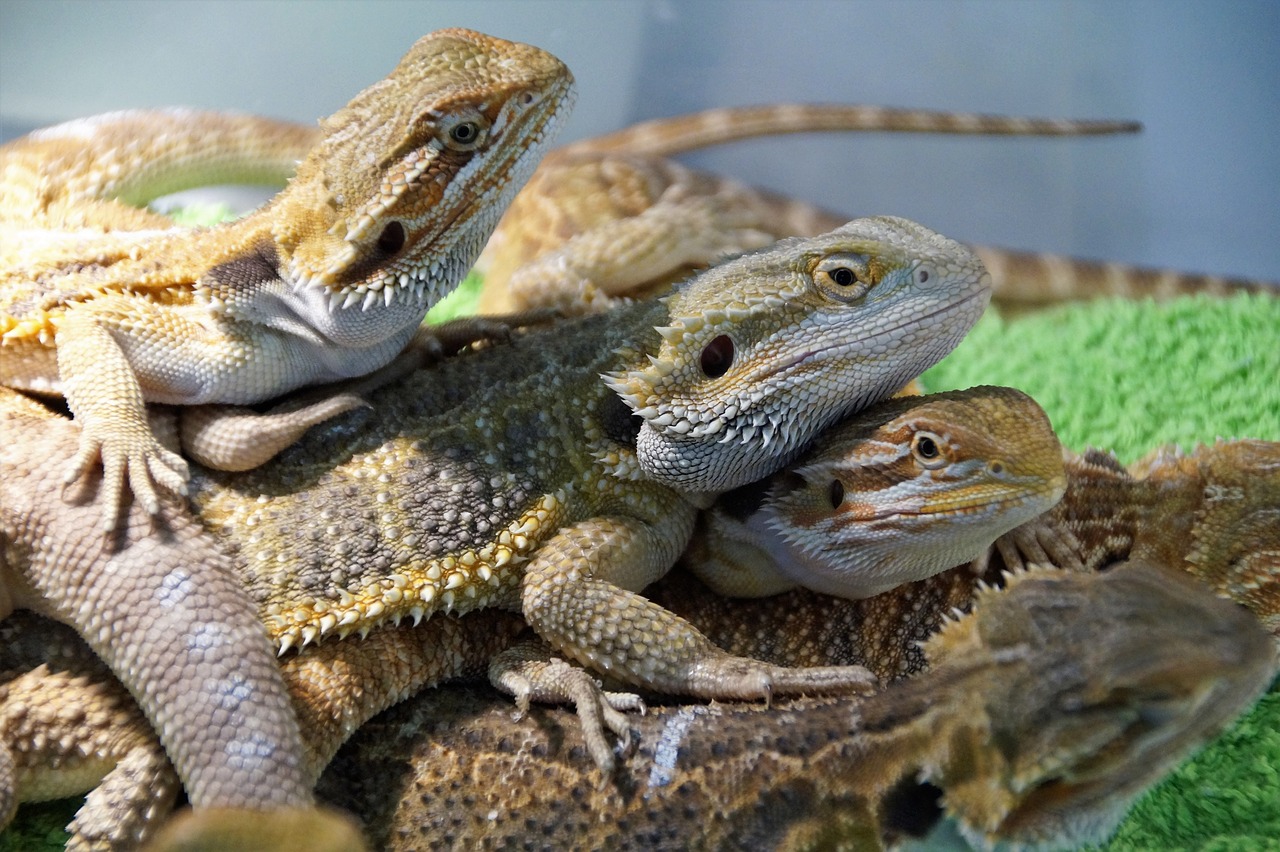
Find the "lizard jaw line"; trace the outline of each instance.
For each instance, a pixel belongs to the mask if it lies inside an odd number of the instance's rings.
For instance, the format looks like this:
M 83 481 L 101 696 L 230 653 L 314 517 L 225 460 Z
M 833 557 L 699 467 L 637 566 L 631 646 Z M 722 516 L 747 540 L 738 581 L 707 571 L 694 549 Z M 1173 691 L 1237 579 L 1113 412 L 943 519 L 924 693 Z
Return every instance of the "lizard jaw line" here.
M 949 303 L 915 320 L 904 322 L 892 327 L 880 330 L 873 335 L 855 340 L 844 340 L 830 346 L 805 351 L 765 372 L 755 374 L 749 377 L 749 381 L 756 382 L 770 379 L 785 373 L 810 361 L 817 357 L 832 353 L 839 356 L 853 347 L 865 349 L 869 343 L 886 337 L 890 337 L 906 329 L 917 328 L 920 321 L 934 319 L 962 309 L 976 299 L 986 299 L 989 295 L 988 291 L 980 289 L 957 301 Z
M 297 293 L 304 290 L 329 291 L 328 306 L 331 313 L 359 306 L 361 310 L 366 311 L 379 304 L 389 307 L 398 299 L 417 306 L 426 306 L 444 278 L 444 270 L 438 261 L 428 265 L 415 267 L 412 271 L 383 275 L 371 281 L 365 281 L 336 288 L 332 285 L 325 274 L 313 275 L 296 269 L 291 277 L 293 281 L 292 289 Z

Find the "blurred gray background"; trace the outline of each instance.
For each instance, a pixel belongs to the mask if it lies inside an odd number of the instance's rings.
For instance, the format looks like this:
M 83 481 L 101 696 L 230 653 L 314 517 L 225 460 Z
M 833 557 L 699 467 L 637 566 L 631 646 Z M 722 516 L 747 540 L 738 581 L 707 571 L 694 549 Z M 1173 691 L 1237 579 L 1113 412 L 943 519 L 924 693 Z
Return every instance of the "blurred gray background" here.
M 883 0 L 748 2 L 469 0 L 461 2 L 361 2 L 0 0 L 0 136 L 69 118 L 124 107 L 171 105 L 247 110 L 309 122 L 329 113 L 388 71 L 418 35 L 444 26 L 465 26 L 543 47 L 567 61 L 579 80 L 580 99 L 565 139 L 604 132 L 644 118 L 721 105 L 795 100 L 852 102 L 1062 117 L 1135 118 L 1147 126 L 1139 137 L 1072 140 L 1024 140 L 832 135 L 742 143 L 690 157 L 687 161 L 853 214 L 890 213 L 911 217 L 959 239 L 1206 272 L 1280 279 L 1280 109 L 1280 3 L 1268 0 Z

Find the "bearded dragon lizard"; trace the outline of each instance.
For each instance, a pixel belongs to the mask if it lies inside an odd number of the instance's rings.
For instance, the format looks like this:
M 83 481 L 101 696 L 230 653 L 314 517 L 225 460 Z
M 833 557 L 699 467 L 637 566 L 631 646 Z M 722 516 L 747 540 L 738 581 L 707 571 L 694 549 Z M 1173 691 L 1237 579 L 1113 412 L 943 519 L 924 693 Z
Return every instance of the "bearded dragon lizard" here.
M 322 123 L 322 138 L 302 161 L 288 186 L 266 206 L 235 222 L 196 231 L 160 225 L 155 214 L 126 210 L 125 206 L 211 179 L 272 177 L 301 141 L 298 131 L 262 120 L 185 112 L 127 112 L 76 121 L 39 131 L 0 149 L 0 382 L 12 388 L 63 395 L 83 429 L 67 481 L 75 481 L 102 460 L 104 524 L 114 530 L 125 484 L 153 515 L 160 508 L 155 486 L 185 494 L 188 464 L 151 435 L 145 417 L 145 402 L 246 404 L 263 401 L 298 387 L 371 373 L 404 350 L 429 307 L 463 278 L 508 203 L 556 134 L 572 102 L 572 76 L 560 61 L 538 49 L 455 28 L 418 40 L 392 73 Z
M 1014 564 L 1020 552 L 1082 554 L 1091 571 L 1053 572 L 1024 607 L 1015 601 L 1026 575 L 1015 575 L 1006 597 L 992 589 L 1002 580 L 998 561 L 959 567 L 870 598 L 851 600 L 797 590 L 767 599 L 731 600 L 676 572 L 647 594 L 690 620 L 723 647 L 785 665 L 861 663 L 888 681 L 917 676 L 862 702 L 857 715 L 842 707 L 836 718 L 868 721 L 865 732 L 886 750 L 862 752 L 849 735 L 809 731 L 800 715 L 683 707 L 641 721 L 649 745 L 624 763 L 620 785 L 594 790 L 565 759 L 578 745 L 571 720 L 513 740 L 493 710 L 448 690 L 422 696 L 361 736 L 320 789 L 332 800 L 357 809 L 389 848 L 409 848 L 428 830 L 459 846 L 508 831 L 534 832 L 554 844 L 708 846 L 735 844 L 812 848 L 847 842 L 873 848 L 932 823 L 941 810 L 957 819 L 967 837 L 983 849 L 998 841 L 1068 848 L 1105 838 L 1141 791 L 1222 728 L 1266 688 L 1275 672 L 1274 650 L 1258 620 L 1276 637 L 1280 541 L 1277 443 L 1240 441 L 1199 448 L 1189 456 L 1161 449 L 1126 473 L 1114 462 L 1067 457 L 1067 497 L 1038 524 L 1021 527 L 1001 553 Z M 856 491 L 847 485 L 891 478 L 864 438 L 850 441 L 845 466 L 831 440 L 756 494 L 757 510 L 745 489 L 722 498 L 711 514 L 720 516 L 721 543 L 752 515 L 768 511 L 781 520 L 771 527 L 829 576 L 860 580 L 857 536 L 846 534 L 864 520 L 856 495 L 884 505 L 892 487 Z M 1034 647 L 1056 655 L 982 680 L 970 699 L 925 685 L 962 684 L 977 672 L 959 661 L 982 647 L 1011 664 Z M 376 801 L 348 785 L 351 778 L 384 778 L 403 762 L 411 754 L 405 795 Z M 1216 712 L 1205 702 L 1217 676 L 1247 659 L 1251 672 Z M 1209 638 L 1232 607 L 1210 604 L 1209 590 L 1247 606 L 1232 617 L 1242 633 L 1220 644 Z M 876 419 L 901 442 L 905 406 L 931 407 L 926 398 L 892 402 Z M 836 480 L 849 496 L 822 511 L 819 502 Z M 955 435 L 964 428 L 936 417 L 923 424 Z M 755 550 L 759 535 L 742 535 L 757 560 L 781 548 Z M 482 779 L 523 778 L 520 793 Z M 943 512 L 932 520 L 943 529 L 965 522 Z M 834 548 L 814 531 L 842 529 Z M 573 796 L 541 797 L 538 789 L 573 790 Z M 1156 719 L 1177 723 L 1160 730 L 1145 726 Z M 948 625 L 948 614 L 976 610 Z M 1213 659 L 1192 657 L 1212 646 Z M 1191 630 L 1194 649 L 1180 644 Z M 1145 709 L 1129 701 L 1152 697 Z
M 1280 443 L 1243 440 L 1201 446 L 1189 454 L 1163 447 L 1126 470 L 1111 455 L 1094 450 L 1081 455 L 1065 454 L 1066 489 L 1060 503 L 998 538 L 989 556 L 867 599 L 851 599 L 863 591 L 866 542 L 875 538 L 865 505 L 887 508 L 884 492 L 866 489 L 866 482 L 883 482 L 881 461 L 867 454 L 871 442 L 854 440 L 843 448 L 829 441 L 824 465 L 803 464 L 772 479 L 775 485 L 728 494 L 703 515 L 701 532 L 683 561 L 691 570 L 726 588 L 728 578 L 738 581 L 729 591 L 756 592 L 743 578 L 790 579 L 794 569 L 775 560 L 796 558 L 808 569 L 800 583 L 808 584 L 816 573 L 826 590 L 843 596 L 814 599 L 799 590 L 757 600 L 731 601 L 675 576 L 649 596 L 701 627 L 721 648 L 751 648 L 752 655 L 784 666 L 855 660 L 886 681 L 920 671 L 925 661 L 914 644 L 938 630 L 942 613 L 966 608 L 980 583 L 999 584 L 1002 573 L 1034 563 L 1077 572 L 1094 572 L 1122 560 L 1150 561 L 1185 573 L 1213 592 L 1248 608 L 1280 645 Z M 914 508 L 898 504 L 904 511 L 896 523 L 922 530 L 930 522 L 929 501 Z M 820 504 L 824 475 L 841 482 L 847 496 L 838 507 Z M 785 614 L 799 609 L 809 614 L 790 622 Z M 961 525 L 944 513 L 945 529 Z
M 795 467 L 804 474 L 803 484 L 792 482 L 780 501 L 777 488 L 757 490 L 767 501 L 786 503 L 788 516 L 821 514 L 811 506 L 796 512 L 798 492 L 820 492 L 823 500 L 831 494 L 830 481 L 847 482 L 851 501 L 856 483 L 874 482 L 871 472 L 913 483 L 936 506 L 951 506 L 953 511 L 919 512 L 933 525 L 932 545 L 899 548 L 894 556 L 908 574 L 914 562 L 932 563 L 947 530 L 969 541 L 979 528 L 978 549 L 1028 514 L 1050 505 L 1062 491 L 1062 459 L 1048 421 L 1031 400 L 1015 390 L 986 388 L 885 403 L 838 429 Z M 407 679 L 416 686 L 476 668 L 519 627 L 514 619 L 491 621 L 480 623 L 432 620 L 416 631 L 381 631 L 364 643 L 327 643 L 284 661 L 284 673 L 308 736 L 307 767 L 317 775 L 345 736 L 375 712 L 403 696 Z M 48 749 L 69 757 L 68 766 L 90 774 L 79 753 L 95 755 L 104 765 L 158 752 L 137 720 L 126 726 L 101 709 L 125 705 L 111 679 L 82 673 L 89 663 L 62 662 L 56 671 L 28 669 L 10 684 L 4 712 L 6 736 L 16 748 L 23 796 L 36 795 L 31 783 L 48 778 Z M 970 571 L 947 582 L 965 593 L 952 600 L 899 591 L 864 601 L 834 603 L 865 609 L 861 630 L 848 619 L 835 622 L 848 633 L 807 649 L 814 657 L 857 659 L 877 668 L 887 678 L 905 674 L 897 662 L 918 649 L 911 636 L 924 636 L 918 625 L 927 623 L 932 634 L 955 604 L 967 605 L 978 583 Z M 809 593 L 763 617 L 764 622 L 786 621 L 775 630 L 759 630 L 762 619 L 752 617 L 753 602 L 727 601 L 674 578 L 664 581 L 666 597 L 693 603 L 703 630 L 729 632 L 740 645 L 773 654 L 772 636 L 792 633 L 796 622 L 828 626 L 827 598 Z M 935 439 L 949 474 L 930 490 L 915 462 L 892 464 L 890 450 L 877 454 L 870 449 L 900 446 L 899 456 L 922 451 L 931 464 L 934 454 L 921 445 L 920 434 Z M 77 833 L 132 820 L 90 800 L 73 825 Z M 33 734 L 29 709 L 57 686 L 64 725 L 45 723 Z M 1163 761 L 1138 767 L 1144 784 L 1155 780 L 1180 751 L 1162 752 Z M 879 482 L 865 493 L 866 501 L 887 504 L 896 490 Z M 721 500 L 720 512 L 749 498 L 744 488 Z M 131 789 L 130 779 L 114 771 L 104 786 Z M 1112 780 L 1118 788 L 1134 779 L 1116 766 Z M 969 806 L 1012 810 L 1007 803 L 979 800 Z M 1054 817 L 1031 804 L 1026 809 L 1039 823 Z M 853 512 L 846 527 L 879 522 Z M 46 638 L 29 657 L 48 659 Z M 719 795 L 724 787 L 705 781 L 707 795 Z M 1208 734 L 1181 731 L 1189 744 Z M 623 805 L 605 800 L 606 812 L 616 812 Z M 856 554 L 847 536 L 840 537 L 842 548 Z M 9 639 L 11 659 L 23 645 Z M 842 446 L 847 460 L 840 466 L 835 448 Z M 448 758 L 430 761 L 451 772 Z M 578 703 L 590 717 L 594 702 Z M 776 721 L 755 716 L 766 728 Z M 78 705 L 96 712 L 69 712 Z M 776 479 L 801 479 L 798 472 Z M 963 545 L 958 558 L 970 555 Z
M 799 692 L 864 690 L 871 680 L 863 669 L 839 667 L 795 672 L 722 653 L 689 627 L 635 593 L 674 564 L 707 497 L 773 471 L 834 421 L 881 398 L 943 356 L 978 319 L 990 287 L 978 260 L 961 246 L 904 219 L 861 219 L 820 238 L 789 241 L 709 270 L 660 301 L 643 302 L 456 358 L 373 393 L 367 423 L 357 411 L 316 430 L 261 468 L 241 474 L 198 472 L 191 500 L 210 538 L 201 540 L 231 563 L 281 650 L 432 615 L 494 607 L 518 610 L 550 648 L 592 669 L 651 690 L 711 698 L 755 698 Z M 183 740 L 208 727 L 209 706 L 194 701 L 175 714 L 150 699 L 157 687 L 183 683 L 179 665 L 144 672 L 120 667 L 119 659 L 172 651 L 173 635 L 112 641 L 103 629 L 144 631 L 155 621 L 156 580 L 112 571 L 113 584 L 84 582 L 109 555 L 52 548 L 48 533 L 75 542 L 84 518 L 50 495 L 49 474 L 31 462 L 78 438 L 65 422 L 11 414 L 4 427 L 13 440 L 0 451 L 0 531 L 14 605 L 46 612 L 75 626 L 139 698 L 190 792 L 217 759 L 183 750 Z M 537 690 L 545 660 L 516 659 L 492 675 L 510 689 L 524 677 Z M 198 808 L 218 803 L 192 793 Z M 176 525 L 184 514 L 162 507 Z M 527 401 L 556 398 L 552 408 Z
M 1095 575 L 1043 570 L 1017 577 L 1006 590 L 980 592 L 971 613 L 946 624 L 925 646 L 930 670 L 864 698 L 785 700 L 769 708 L 730 705 L 661 707 L 636 720 L 642 744 L 621 766 L 617 783 L 600 787 L 579 753 L 583 747 L 575 718 L 552 708 L 539 711 L 541 725 L 513 728 L 501 700 L 457 688 L 431 690 L 368 725 L 342 753 L 319 787 L 322 798 L 358 812 L 377 847 L 392 850 L 514 844 L 533 839 L 549 848 L 678 849 L 880 849 L 923 832 L 945 814 L 981 849 L 1000 843 L 1051 849 L 1074 848 L 1106 839 L 1136 797 L 1256 700 L 1274 673 L 1271 644 L 1250 615 L 1161 566 L 1136 563 Z M 763 638 L 770 623 L 752 631 Z M 802 607 L 792 620 L 811 615 Z
M 886 401 L 855 416 L 823 435 L 802 461 L 773 476 L 725 494 L 701 518 L 699 530 L 682 561 L 715 592 L 732 597 L 763 597 L 800 587 L 848 598 L 865 598 L 979 558 L 999 536 L 1042 514 L 1060 499 L 1066 486 L 1061 448 L 1046 415 L 1030 396 L 1010 388 L 983 387 L 919 397 L 909 396 Z
M 842 130 L 1023 135 L 1071 135 L 1130 132 L 1141 129 L 1133 122 L 1046 120 L 831 105 L 783 104 L 721 109 L 650 121 L 605 136 L 578 141 L 553 150 L 511 205 L 476 265 L 485 278 L 480 311 L 491 314 L 551 305 L 567 311 L 599 310 L 621 297 L 650 292 L 724 256 L 762 246 L 785 236 L 804 236 L 829 230 L 848 218 L 718 176 L 689 169 L 668 158 L 674 154 L 751 137 L 789 133 Z M 1168 297 L 1186 292 L 1274 291 L 1271 283 L 1196 275 L 975 245 L 974 249 L 993 276 L 993 296 L 997 301 L 1025 304 L 1109 295 Z

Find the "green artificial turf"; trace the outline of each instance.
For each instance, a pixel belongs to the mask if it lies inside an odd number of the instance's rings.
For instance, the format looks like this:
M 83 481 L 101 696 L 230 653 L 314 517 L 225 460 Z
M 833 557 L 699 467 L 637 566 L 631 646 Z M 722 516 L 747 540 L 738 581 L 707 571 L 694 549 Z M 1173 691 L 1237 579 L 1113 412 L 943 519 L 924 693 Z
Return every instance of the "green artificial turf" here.
M 1228 299 L 1184 298 L 1161 304 L 1113 300 L 1063 306 L 1005 321 L 990 311 L 950 357 L 924 375 L 924 385 L 932 391 L 986 384 L 1011 385 L 1030 393 L 1045 409 L 1063 443 L 1077 450 L 1089 445 L 1113 451 L 1127 463 L 1161 442 L 1189 446 L 1219 438 L 1249 437 L 1280 441 L 1280 298 L 1244 295 Z
M 1047 411 L 1063 444 L 1078 450 L 1090 446 L 1112 450 L 1129 462 L 1162 442 L 1189 446 L 1219 438 L 1248 437 L 1280 441 L 1280 297 L 1238 296 L 1230 299 L 1186 298 L 1163 304 L 1110 300 L 1056 308 L 1006 321 L 989 313 L 949 358 L 927 373 L 923 382 L 930 392 L 990 383 L 1016 386 L 1035 397 Z M 1280 685 L 1274 685 L 1270 693 L 1224 735 L 1138 801 L 1106 850 L 1280 850 Z

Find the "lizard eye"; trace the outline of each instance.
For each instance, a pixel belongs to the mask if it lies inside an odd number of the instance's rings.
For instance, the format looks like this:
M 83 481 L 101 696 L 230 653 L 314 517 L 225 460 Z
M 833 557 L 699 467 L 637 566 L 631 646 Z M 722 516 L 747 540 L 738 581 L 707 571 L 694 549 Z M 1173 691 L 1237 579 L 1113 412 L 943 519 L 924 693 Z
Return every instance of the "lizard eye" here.
M 836 254 L 822 258 L 813 269 L 813 278 L 823 292 L 827 295 L 841 302 L 851 302 L 864 297 L 874 283 L 867 257 L 863 255 L 851 254 Z
M 837 267 L 826 272 L 826 273 L 831 282 L 841 287 L 846 287 L 854 285 L 857 280 L 856 275 L 853 270 L 847 267 Z
M 942 466 L 946 461 L 942 452 L 943 439 L 934 433 L 922 431 L 913 435 L 911 443 L 911 453 L 921 465 L 928 469 L 935 469 Z
M 844 500 L 845 490 L 841 481 L 837 479 L 832 481 L 829 487 L 828 496 L 832 509 L 838 509 Z
M 377 249 L 385 256 L 391 256 L 402 250 L 407 238 L 406 232 L 402 223 L 396 220 L 392 220 L 383 229 L 377 240 Z
M 720 335 L 710 341 L 702 351 L 700 358 L 700 367 L 704 375 L 714 379 L 724 375 L 732 365 L 735 354 L 735 346 L 733 340 L 727 335 Z
M 466 152 L 474 150 L 484 142 L 487 132 L 487 126 L 475 117 L 445 122 L 442 128 L 441 139 L 447 148 L 455 151 Z

